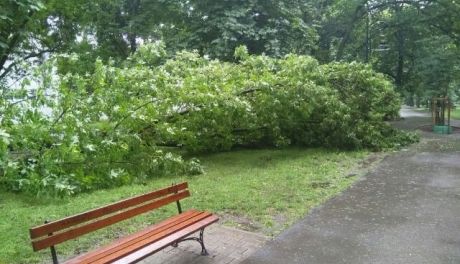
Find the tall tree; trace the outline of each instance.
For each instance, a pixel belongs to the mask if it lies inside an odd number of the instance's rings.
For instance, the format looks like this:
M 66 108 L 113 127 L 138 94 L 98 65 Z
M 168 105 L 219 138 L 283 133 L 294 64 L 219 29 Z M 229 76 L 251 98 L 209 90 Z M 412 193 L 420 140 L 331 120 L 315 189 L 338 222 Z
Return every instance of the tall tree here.
M 86 2 L 84 1 L 70 0 L 65 2 L 57 0 L 6 0 L 1 2 L 0 7 L 0 82 L 6 83 L 9 76 L 20 76 L 24 74 L 24 63 L 39 62 L 46 58 L 47 53 L 67 50 L 73 43 L 79 30 L 78 26 L 80 22 L 79 14 L 79 10 L 84 9 Z
M 278 56 L 291 52 L 303 54 L 309 53 L 315 48 L 317 37 L 316 31 L 310 23 L 313 15 L 312 8 L 306 1 L 294 0 L 277 1 L 255 0 L 248 1 L 244 0 L 229 1 L 193 0 L 186 6 L 189 24 L 184 28 L 177 28 L 178 32 L 184 30 L 190 32 L 183 40 L 189 48 L 196 49 L 205 54 L 226 60 L 233 60 L 233 50 L 240 45 L 246 45 L 251 53 L 256 54 L 265 53 L 269 55 Z
M 337 0 L 329 5 L 320 31 L 320 48 L 319 53 L 323 61 L 335 60 L 356 60 L 372 63 L 374 67 L 392 77 L 400 92 L 405 93 L 412 102 L 414 96 L 420 98 L 435 93 L 436 89 L 444 94 L 448 93 L 445 89 L 455 88 L 456 78 L 448 78 L 448 76 L 457 76 L 453 73 L 459 64 L 457 53 L 459 49 L 460 23 L 458 17 L 460 6 L 456 1 L 441 0 L 437 1 L 407 0 L 353 0 L 349 1 Z M 427 71 L 429 66 L 438 65 L 444 74 L 439 74 L 435 86 L 433 80 L 434 76 Z M 428 53 L 430 49 L 434 51 Z
M 43 3 L 39 1 L 19 0 L 10 0 L 1 2 L 0 9 L 0 81 L 4 80 L 5 77 L 13 71 L 16 70 L 18 65 L 21 61 L 40 56 L 40 52 L 36 50 L 37 46 L 33 44 L 39 44 L 40 40 L 33 32 L 40 31 L 37 26 L 38 22 L 35 18 L 37 12 L 40 12 L 44 8 Z

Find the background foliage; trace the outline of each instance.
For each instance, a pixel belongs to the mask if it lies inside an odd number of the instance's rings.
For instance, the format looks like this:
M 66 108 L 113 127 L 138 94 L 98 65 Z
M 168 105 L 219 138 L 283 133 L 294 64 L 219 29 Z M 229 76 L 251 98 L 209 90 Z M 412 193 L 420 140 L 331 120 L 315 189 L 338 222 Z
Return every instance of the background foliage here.
M 279 58 L 290 53 L 313 56 L 322 63 L 337 61 L 358 61 L 371 64 L 376 70 L 389 76 L 409 104 L 423 105 L 431 96 L 449 96 L 455 99 L 459 93 L 460 49 L 460 22 L 458 15 L 460 8 L 458 1 L 446 0 L 296 0 L 269 1 L 263 0 L 237 1 L 179 0 L 175 1 L 159 0 L 68 0 L 64 1 L 48 0 L 5 0 L 0 3 L 0 82 L 2 87 L 11 88 L 16 81 L 30 72 L 27 65 L 42 62 L 52 54 L 78 54 L 79 60 L 70 65 L 68 60 L 62 59 L 59 71 L 83 73 L 94 70 L 94 62 L 98 57 L 104 62 L 111 60 L 119 66 L 145 42 L 162 40 L 171 54 L 183 50 L 197 50 L 200 55 L 227 61 L 234 61 L 233 52 L 238 45 L 246 45 L 250 54 L 265 55 Z
M 167 174 L 201 174 L 202 169 L 197 159 L 183 159 L 182 154 L 189 156 L 200 152 L 225 151 L 241 146 L 248 147 L 297 145 L 304 146 L 325 146 L 335 148 L 390 148 L 413 141 L 411 136 L 392 129 L 384 120 L 397 116 L 400 101 L 391 84 L 383 75 L 375 72 L 367 65 L 356 63 L 334 63 L 320 66 L 316 60 L 309 56 L 287 55 L 279 59 L 266 56 L 249 55 L 244 45 L 235 50 L 237 64 L 201 56 L 196 52 L 180 52 L 169 58 L 162 42 L 156 42 L 142 46 L 119 67 L 112 60 L 107 63 L 97 60 L 92 73 L 57 73 L 56 68 L 63 56 L 51 59 L 36 71 L 37 88 L 32 96 L 26 88 L 15 90 L 13 100 L 2 100 L 1 161 L 3 170 L 0 183 L 8 189 L 33 193 L 52 193 L 63 195 L 129 183 Z M 70 62 L 78 62 L 78 55 L 67 57 Z

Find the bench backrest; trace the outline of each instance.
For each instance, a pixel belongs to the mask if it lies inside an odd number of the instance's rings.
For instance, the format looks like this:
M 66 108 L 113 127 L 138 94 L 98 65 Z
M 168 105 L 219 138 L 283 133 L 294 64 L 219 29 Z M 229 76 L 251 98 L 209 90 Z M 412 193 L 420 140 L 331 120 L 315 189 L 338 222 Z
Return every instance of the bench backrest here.
M 133 217 L 190 196 L 187 181 L 159 190 L 120 201 L 112 204 L 59 220 L 41 225 L 30 229 L 30 236 L 32 240 L 32 244 L 34 251 L 44 249 L 108 226 Z

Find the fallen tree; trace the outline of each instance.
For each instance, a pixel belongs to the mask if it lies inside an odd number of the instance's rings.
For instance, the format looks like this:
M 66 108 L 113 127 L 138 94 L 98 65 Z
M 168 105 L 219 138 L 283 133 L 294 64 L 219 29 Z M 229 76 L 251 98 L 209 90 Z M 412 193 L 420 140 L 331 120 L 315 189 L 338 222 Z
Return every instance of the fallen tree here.
M 243 47 L 237 49 L 238 64 L 205 59 L 194 52 L 181 52 L 169 59 L 155 59 L 155 53 L 165 57 L 162 45 L 152 44 L 145 49 L 141 48 L 122 68 L 97 61 L 92 74 L 68 74 L 54 78 L 52 59 L 42 70 L 40 86 L 33 98 L 13 105 L 2 102 L 0 109 L 3 113 L 0 145 L 2 173 L 0 183 L 8 189 L 36 193 L 48 193 L 69 194 L 133 182 L 168 174 L 198 174 L 203 171 L 197 159 L 184 160 L 181 155 L 184 151 L 191 155 L 195 153 L 229 150 L 237 146 L 320 146 L 332 148 L 365 148 L 376 149 L 397 147 L 415 141 L 414 136 L 392 129 L 384 120 L 397 116 L 400 103 L 398 94 L 394 92 L 392 84 L 382 75 L 375 72 L 368 66 L 356 63 L 339 63 L 320 65 L 312 57 L 291 55 L 278 59 L 262 56 L 249 56 Z M 17 156 L 11 155 L 11 151 L 26 151 L 29 155 Z M 18 101 L 29 95 L 17 92 Z M 50 109 L 50 113 L 43 113 L 44 108 Z

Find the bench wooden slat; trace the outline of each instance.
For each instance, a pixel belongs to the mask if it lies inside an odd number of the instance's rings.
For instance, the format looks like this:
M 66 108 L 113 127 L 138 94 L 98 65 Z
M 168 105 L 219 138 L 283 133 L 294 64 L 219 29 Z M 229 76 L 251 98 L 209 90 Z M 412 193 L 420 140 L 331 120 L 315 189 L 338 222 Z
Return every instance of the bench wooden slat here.
M 189 236 L 195 232 L 212 224 L 219 220 L 217 216 L 211 215 L 210 217 L 206 218 L 201 221 L 191 225 L 161 240 L 155 242 L 143 248 L 142 248 L 135 252 L 114 262 L 109 262 L 115 264 L 122 264 L 135 263 L 153 254 L 177 241 L 181 239 Z
M 110 244 L 81 255 L 64 262 L 68 264 L 129 263 L 136 262 L 168 246 L 178 242 L 196 232 L 202 230 L 209 225 L 218 221 L 218 217 L 208 212 L 192 210 L 182 213 L 180 200 L 190 196 L 187 182 L 179 184 L 141 195 L 130 198 L 59 220 L 32 228 L 29 231 L 34 251 L 51 247 L 51 252 L 53 263 L 58 264 L 56 252 L 53 246 L 66 241 L 86 234 L 172 203 L 177 201 L 178 214 L 146 228 L 131 235 L 125 236 L 116 240 Z M 199 242 L 202 248 L 202 254 L 207 254 L 201 234 L 199 238 L 192 238 Z
M 95 259 L 90 259 L 79 263 L 82 264 L 89 264 L 87 263 L 95 264 L 110 263 L 123 257 L 133 253 L 146 246 L 155 242 L 163 239 L 181 230 L 212 216 L 212 214 L 207 212 L 201 212 L 193 217 L 175 225 L 169 227 L 165 229 L 158 232 L 154 232 L 146 234 L 138 239 L 135 243 L 129 244 L 120 244 L 115 250 L 110 252 L 110 254 L 97 256 Z
M 32 239 L 49 235 L 47 234 L 62 230 L 69 227 L 101 217 L 124 209 L 144 203 L 150 200 L 156 199 L 166 195 L 175 193 L 188 188 L 187 182 L 185 182 L 145 194 L 130 198 L 102 207 L 79 214 L 46 224 L 30 229 L 30 236 Z
M 138 207 L 133 208 L 93 222 L 68 230 L 62 232 L 39 240 L 33 241 L 32 244 L 34 251 L 37 251 L 63 242 L 91 232 L 99 229 L 119 222 L 130 218 L 135 216 L 160 207 L 170 203 L 184 198 L 190 196 L 189 190 L 185 190 L 180 192 L 152 202 L 147 203 Z
M 125 237 L 119 239 L 115 241 L 111 244 L 88 253 L 74 258 L 64 263 L 68 264 L 72 264 L 83 263 L 89 259 L 95 259 L 103 257 L 105 255 L 115 252 L 119 249 L 120 245 L 129 245 L 137 242 L 150 233 L 159 232 L 165 229 L 175 225 L 185 220 L 195 216 L 202 212 L 195 210 L 190 210 L 183 213 L 151 226 L 141 231 Z

